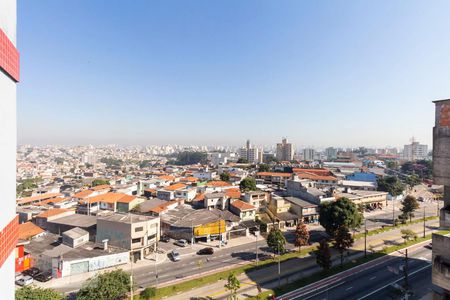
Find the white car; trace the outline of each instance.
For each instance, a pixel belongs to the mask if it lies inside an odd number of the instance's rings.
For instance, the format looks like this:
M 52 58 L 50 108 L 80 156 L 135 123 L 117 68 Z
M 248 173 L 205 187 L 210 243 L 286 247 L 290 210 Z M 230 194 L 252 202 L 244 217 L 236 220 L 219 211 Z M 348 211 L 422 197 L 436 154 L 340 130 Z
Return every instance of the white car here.
M 181 240 L 177 240 L 174 244 L 181 247 L 186 247 L 188 244 L 187 240 L 183 239 L 179 239 Z
M 176 250 L 172 250 L 170 253 L 170 255 L 173 261 L 180 261 L 180 255 L 178 251 Z
M 29 285 L 33 283 L 33 278 L 31 276 L 25 275 L 27 276 L 24 276 L 16 280 L 16 284 L 21 286 L 25 286 Z

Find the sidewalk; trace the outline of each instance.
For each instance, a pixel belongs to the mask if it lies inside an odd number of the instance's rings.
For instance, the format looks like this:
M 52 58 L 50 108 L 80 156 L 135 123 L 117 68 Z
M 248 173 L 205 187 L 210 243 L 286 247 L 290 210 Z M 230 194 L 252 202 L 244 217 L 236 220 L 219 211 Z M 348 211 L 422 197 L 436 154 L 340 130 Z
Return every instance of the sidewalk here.
M 260 284 L 264 290 L 275 288 L 278 284 L 277 280 L 278 276 L 278 266 L 274 265 L 269 267 L 255 271 L 242 274 L 237 277 L 241 283 L 241 288 L 238 292 L 238 296 L 242 299 L 257 295 L 256 283 Z M 316 264 L 315 257 L 311 256 L 307 256 L 300 259 L 296 259 L 281 263 L 281 283 L 285 284 L 313 274 L 319 270 Z M 409 226 L 404 226 L 398 229 L 367 237 L 367 249 L 380 250 L 386 246 L 403 243 L 400 231 L 407 228 L 412 230 L 420 236 L 423 231 L 423 224 L 413 224 Z M 224 287 L 226 280 L 222 280 L 215 283 L 195 289 L 179 295 L 167 298 L 171 300 L 205 298 L 209 297 L 213 299 L 226 299 L 230 294 Z M 346 262 L 364 255 L 364 238 L 356 240 L 353 247 L 349 251 L 350 255 L 346 257 Z M 433 229 L 427 228 L 426 234 L 437 230 L 438 224 L 437 220 L 427 222 L 427 227 L 433 226 Z M 333 265 L 339 264 L 340 259 L 338 253 L 332 248 Z
M 74 275 L 62 278 L 55 278 L 47 282 L 42 283 L 35 281 L 35 284 L 40 287 L 59 289 L 61 289 L 67 286 L 73 286 L 75 290 L 80 288 L 89 278 L 93 277 L 97 274 L 118 269 L 130 272 L 133 267 L 134 272 L 140 269 L 155 266 L 155 263 L 160 265 L 170 261 L 167 255 L 171 250 L 167 251 L 158 250 L 157 252 L 156 263 L 155 260 L 155 254 L 153 253 L 141 260 L 140 260 L 133 264 L 130 262 L 126 264 L 91 272 Z M 213 247 L 215 252 L 246 244 L 255 243 L 256 237 L 254 236 L 250 236 L 246 237 L 240 237 L 228 241 L 227 245 L 220 248 L 219 245 L 219 241 L 213 241 L 210 243 L 198 243 L 183 248 L 175 247 L 170 243 L 165 244 L 160 242 L 161 245 L 166 245 L 166 248 L 176 248 L 182 257 L 196 256 L 196 252 L 200 249 L 207 247 Z M 259 242 L 265 239 L 259 235 L 258 240 Z

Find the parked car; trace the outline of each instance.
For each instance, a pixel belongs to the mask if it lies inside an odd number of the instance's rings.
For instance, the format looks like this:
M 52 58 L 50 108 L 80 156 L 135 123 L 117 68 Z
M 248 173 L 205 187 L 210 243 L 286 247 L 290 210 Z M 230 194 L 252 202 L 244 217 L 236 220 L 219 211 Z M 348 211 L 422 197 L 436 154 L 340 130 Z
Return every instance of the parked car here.
M 168 243 L 169 241 L 170 243 L 170 237 L 166 235 L 162 235 L 164 236 L 161 236 L 160 241 Z
M 186 247 L 188 244 L 187 240 L 183 239 L 179 239 L 181 240 L 177 240 L 174 244 L 181 247 Z
M 426 245 L 425 248 L 432 249 L 432 243 L 430 243 Z
M 199 255 L 210 255 L 214 254 L 214 249 L 210 247 L 205 248 L 201 249 L 196 253 Z
M 26 275 L 21 278 L 17 280 L 16 279 L 16 284 L 21 286 L 25 286 L 29 285 L 33 283 L 33 278 L 31 276 L 27 275 Z
M 176 261 L 180 261 L 181 258 L 179 252 L 177 250 L 173 250 L 170 252 L 170 256 L 172 260 L 176 262 Z
M 22 272 L 25 276 L 26 275 L 33 277 L 42 272 L 41 271 L 39 268 L 33 267 L 31 268 L 30 268 Z
M 38 274 L 33 278 L 36 280 L 40 282 L 46 282 L 52 279 L 52 273 L 50 272 L 43 272 Z

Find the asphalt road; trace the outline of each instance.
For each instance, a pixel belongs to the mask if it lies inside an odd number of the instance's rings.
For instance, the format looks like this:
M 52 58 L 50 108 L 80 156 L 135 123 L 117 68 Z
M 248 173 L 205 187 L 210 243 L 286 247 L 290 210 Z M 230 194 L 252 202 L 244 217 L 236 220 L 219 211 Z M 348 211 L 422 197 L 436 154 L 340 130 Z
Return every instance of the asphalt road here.
M 309 290 L 308 292 L 277 298 L 285 300 L 301 299 L 305 300 L 334 299 L 332 300 L 347 299 L 397 299 L 401 298 L 402 294 L 401 286 L 404 285 L 404 273 L 399 270 L 400 266 L 404 264 L 404 257 L 391 256 L 388 260 L 348 276 L 343 277 L 339 277 L 335 280 L 317 289 Z M 414 291 L 414 295 L 408 299 L 418 299 L 426 293 L 431 286 L 431 250 L 424 247 L 421 247 L 409 253 L 408 263 L 410 288 Z M 396 284 L 399 286 L 392 286 Z

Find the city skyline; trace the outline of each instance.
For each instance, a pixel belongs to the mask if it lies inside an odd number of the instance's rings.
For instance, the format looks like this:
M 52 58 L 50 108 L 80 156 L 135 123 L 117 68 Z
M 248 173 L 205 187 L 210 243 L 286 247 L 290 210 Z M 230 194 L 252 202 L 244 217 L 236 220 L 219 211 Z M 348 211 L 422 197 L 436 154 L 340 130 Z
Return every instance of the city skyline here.
M 450 77 L 449 41 L 446 37 L 450 27 L 450 22 L 445 14 L 450 4 L 443 1 L 431 6 L 417 1 L 405 6 L 398 2 L 366 3 L 306 3 L 286 2 L 282 5 L 265 2 L 239 2 L 191 4 L 176 1 L 169 6 L 141 1 L 125 5 L 84 2 L 62 3 L 55 1 L 43 1 L 38 3 L 18 2 L 18 44 L 21 51 L 21 85 L 18 91 L 18 144 L 227 144 L 239 146 L 250 136 L 257 144 L 273 144 L 285 135 L 296 145 L 323 147 L 331 145 L 380 147 L 387 145 L 402 147 L 414 135 L 421 143 L 431 145 L 433 116 L 432 100 L 447 98 L 450 92 L 446 79 Z

